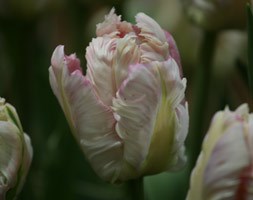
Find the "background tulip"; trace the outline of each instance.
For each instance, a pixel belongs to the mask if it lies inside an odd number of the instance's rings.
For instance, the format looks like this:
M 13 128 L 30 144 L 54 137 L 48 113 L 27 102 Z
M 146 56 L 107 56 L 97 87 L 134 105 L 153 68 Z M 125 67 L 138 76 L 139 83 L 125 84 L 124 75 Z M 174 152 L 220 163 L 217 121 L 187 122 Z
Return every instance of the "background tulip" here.
M 137 24 L 133 25 L 125 21 L 121 21 L 121 17 L 116 15 L 113 10 L 106 16 L 104 22 L 97 25 L 97 38 L 93 39 L 86 51 L 87 67 L 88 65 L 86 76 L 83 76 L 79 61 L 74 54 L 65 56 L 63 46 L 58 46 L 53 53 L 50 70 L 50 83 L 54 93 L 58 99 L 71 127 L 73 133 L 94 170 L 102 179 L 112 182 L 121 182 L 147 174 L 152 174 L 167 170 L 175 170 L 181 168 L 186 160 L 184 153 L 184 142 L 188 129 L 188 111 L 187 104 L 184 100 L 184 95 L 186 84 L 186 79 L 181 77 L 181 69 L 179 55 L 174 41 L 171 35 L 163 30 L 155 21 L 143 13 L 139 13 L 136 17 Z
M 187 14 L 192 20 L 195 23 L 208 30 L 216 30 L 230 28 L 241 28 L 239 29 L 245 28 L 246 24 L 246 19 L 245 4 L 250 0 L 182 0 Z
M 0 160 L 0 199 L 3 200 L 7 199 L 8 200 L 15 199 L 18 194 L 22 188 L 26 176 L 32 159 L 32 147 L 30 142 L 30 138 L 23 131 L 19 119 L 14 107 L 13 108 L 10 104 L 6 104 L 4 99 L 0 98 Z
M 187 199 L 190 200 L 217 199 L 251 199 L 253 194 L 251 189 L 252 185 L 252 163 L 253 121 L 252 114 L 249 114 L 248 106 L 245 104 L 239 107 L 236 111 L 232 112 L 227 108 L 223 111 L 216 113 L 213 119 L 208 132 L 203 143 L 202 150 L 194 170 L 193 170 L 191 178 L 191 184 Z

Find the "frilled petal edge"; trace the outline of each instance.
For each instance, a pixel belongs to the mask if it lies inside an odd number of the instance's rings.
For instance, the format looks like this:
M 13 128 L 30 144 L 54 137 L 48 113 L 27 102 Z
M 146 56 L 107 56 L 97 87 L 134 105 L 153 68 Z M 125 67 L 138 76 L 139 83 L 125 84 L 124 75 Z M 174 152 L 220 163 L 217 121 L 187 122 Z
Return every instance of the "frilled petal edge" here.
M 162 93 L 161 94 L 161 100 L 159 104 L 159 109 L 156 116 L 156 120 L 152 138 L 149 151 L 144 167 L 144 171 L 151 173 L 155 173 L 166 170 L 176 170 L 181 169 L 184 164 L 186 160 L 184 153 L 184 141 L 188 132 L 188 125 L 189 121 L 188 110 L 187 102 L 183 103 L 184 99 L 184 94 L 186 86 L 186 78 L 181 79 L 178 65 L 173 58 L 169 58 L 166 62 L 156 62 L 157 75 Z M 151 164 L 156 162 L 156 165 Z
M 116 96 L 113 100 L 112 108 L 114 112 L 115 119 L 117 120 L 116 126 L 116 130 L 119 136 L 124 142 L 124 157 L 126 161 L 139 170 L 140 170 L 143 163 L 148 153 L 150 142 L 154 127 L 155 119 L 158 107 L 160 101 L 161 91 L 156 77 L 155 76 L 155 68 L 151 65 L 144 65 L 138 64 L 130 67 L 130 70 L 128 76 L 121 86 Z
M 187 102 L 184 106 L 179 104 L 184 99 L 185 80 L 180 78 L 179 70 L 177 64 L 172 59 L 164 62 L 152 62 L 148 64 L 139 64 L 131 66 L 128 77 L 123 83 L 116 97 L 113 101 L 113 108 L 116 121 L 117 119 L 116 129 L 117 133 L 124 141 L 124 158 L 133 166 L 141 170 L 143 174 L 150 174 L 159 172 L 174 167 L 180 163 L 184 163 L 185 159 L 184 152 L 184 140 L 188 131 L 188 111 Z M 168 156 L 168 160 L 163 158 Z
M 50 83 L 55 95 L 61 103 L 61 105 L 72 129 L 72 131 L 86 156 L 90 162 L 93 168 L 101 178 L 107 181 L 114 182 L 120 179 L 128 179 L 129 174 L 134 174 L 127 171 L 133 170 L 123 161 L 123 145 L 121 139 L 115 132 L 115 120 L 111 108 L 103 104 L 96 92 L 90 80 L 86 77 L 78 70 L 74 71 L 70 74 L 67 63 L 65 63 L 61 66 L 59 72 L 62 74 L 55 74 L 53 62 L 49 70 L 50 76 Z M 121 177 L 123 173 L 126 177 Z M 127 172 L 122 173 L 123 169 Z

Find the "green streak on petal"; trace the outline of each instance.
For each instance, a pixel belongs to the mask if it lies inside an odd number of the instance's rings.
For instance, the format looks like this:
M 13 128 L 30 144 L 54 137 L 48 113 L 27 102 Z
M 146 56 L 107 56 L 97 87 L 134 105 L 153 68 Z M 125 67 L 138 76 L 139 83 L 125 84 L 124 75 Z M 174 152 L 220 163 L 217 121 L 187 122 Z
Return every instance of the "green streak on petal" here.
M 143 170 L 144 174 L 154 174 L 163 171 L 167 170 L 168 166 L 173 159 L 172 154 L 173 143 L 175 135 L 175 112 L 176 111 L 172 110 L 171 103 L 167 98 L 168 94 L 167 95 L 166 85 L 158 68 L 158 73 L 160 74 L 162 90 L 162 94 L 161 103 L 157 115 L 153 135 L 152 137 L 148 155 L 143 165 Z
M 71 106 L 69 105 L 69 101 L 66 94 L 64 86 L 64 76 L 66 76 L 68 72 L 67 66 L 62 68 L 60 76 L 56 76 L 56 78 L 59 89 L 60 94 L 62 98 L 63 110 L 63 111 L 65 115 L 71 131 L 74 135 L 76 138 L 75 124 L 73 118 L 73 116 L 71 110 Z
M 6 106 L 6 110 L 10 120 L 15 124 L 20 131 L 22 133 L 23 133 L 23 129 L 21 123 L 14 107 L 7 103 Z
M 221 112 L 217 113 L 212 121 L 205 140 L 204 141 L 202 145 L 202 151 L 198 158 L 197 163 L 191 174 L 191 182 L 187 197 L 186 199 L 189 200 L 202 200 L 203 198 L 203 175 L 207 165 L 209 159 L 218 140 L 225 131 L 224 123 L 225 125 L 224 116 L 224 112 Z
M 23 160 L 25 151 L 25 142 L 23 129 L 17 113 L 15 108 L 11 105 L 7 103 L 6 103 L 2 111 L 5 115 L 6 121 L 9 121 L 19 130 L 18 135 L 19 139 L 20 137 L 20 141 L 23 145 L 22 146 L 21 153 L 22 157 L 21 160 Z M 20 166 L 21 167 L 19 167 L 16 180 L 15 187 L 9 189 L 6 193 L 6 200 L 14 200 L 19 192 L 20 188 L 19 189 L 20 184 L 22 184 L 21 180 L 25 169 L 23 169 L 23 167 L 22 162 Z

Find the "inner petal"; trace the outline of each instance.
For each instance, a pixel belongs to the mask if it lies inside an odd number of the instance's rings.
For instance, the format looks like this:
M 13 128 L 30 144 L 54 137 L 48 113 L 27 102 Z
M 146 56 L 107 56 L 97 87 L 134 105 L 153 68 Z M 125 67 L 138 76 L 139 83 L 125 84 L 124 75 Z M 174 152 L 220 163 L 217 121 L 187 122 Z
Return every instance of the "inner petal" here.
M 112 69 L 114 54 L 115 56 L 115 52 L 117 41 L 116 37 L 114 39 L 107 37 L 99 37 L 97 38 L 92 40 L 92 41 L 86 50 L 87 68 L 87 77 L 92 83 L 102 101 L 107 105 L 111 105 L 112 97 L 114 97 L 116 92 L 115 81 L 114 83 Z
M 116 90 L 118 90 L 120 86 L 128 74 L 130 64 L 131 65 L 133 65 L 138 63 L 140 58 L 140 54 L 138 46 L 135 41 L 137 37 L 127 34 L 125 37 L 118 40 L 116 50 L 115 56 L 113 62 L 113 69 L 114 77 L 113 77 L 115 82 Z

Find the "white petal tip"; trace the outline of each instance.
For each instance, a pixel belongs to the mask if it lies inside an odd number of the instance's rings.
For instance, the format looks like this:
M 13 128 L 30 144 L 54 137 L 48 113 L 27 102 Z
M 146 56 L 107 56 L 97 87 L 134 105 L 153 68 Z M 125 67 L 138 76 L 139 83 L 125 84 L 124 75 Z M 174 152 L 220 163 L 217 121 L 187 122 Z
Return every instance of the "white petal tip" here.
M 63 62 L 64 58 L 64 46 L 62 45 L 60 45 L 56 47 L 52 55 L 51 60 L 51 65 L 54 67 L 52 68 L 57 67 Z

